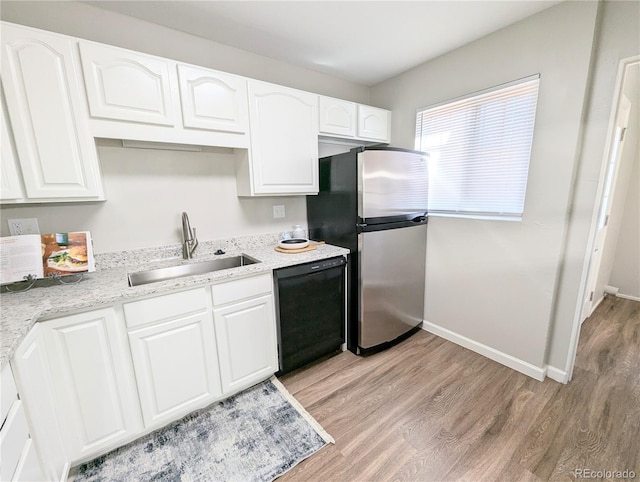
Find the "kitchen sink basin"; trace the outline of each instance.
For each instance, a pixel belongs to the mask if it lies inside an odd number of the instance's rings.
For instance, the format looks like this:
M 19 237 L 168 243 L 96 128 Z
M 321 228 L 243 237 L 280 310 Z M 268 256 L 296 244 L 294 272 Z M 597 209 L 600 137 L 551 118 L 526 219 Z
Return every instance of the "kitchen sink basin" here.
M 132 287 L 162 281 L 194 275 L 201 274 L 259 263 L 259 261 L 249 256 L 242 254 L 242 255 L 176 266 L 148 270 L 128 274 L 128 283 Z

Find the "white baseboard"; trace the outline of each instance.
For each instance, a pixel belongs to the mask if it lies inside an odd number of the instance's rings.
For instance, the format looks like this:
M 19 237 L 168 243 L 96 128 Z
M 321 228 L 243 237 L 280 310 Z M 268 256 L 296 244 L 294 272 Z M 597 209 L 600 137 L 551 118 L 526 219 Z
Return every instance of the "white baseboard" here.
M 546 368 L 546 375 L 553 380 L 565 384 L 567 384 L 569 381 L 568 373 L 566 371 L 547 365 Z
M 424 321 L 422 327 L 424 330 L 471 350 L 499 363 L 540 381 L 544 380 L 546 373 L 546 369 L 536 366 L 505 353 L 461 335 L 435 324 Z
M 617 297 L 634 301 L 639 301 L 640 303 L 640 297 L 636 297 L 634 296 L 617 293 L 616 296 Z

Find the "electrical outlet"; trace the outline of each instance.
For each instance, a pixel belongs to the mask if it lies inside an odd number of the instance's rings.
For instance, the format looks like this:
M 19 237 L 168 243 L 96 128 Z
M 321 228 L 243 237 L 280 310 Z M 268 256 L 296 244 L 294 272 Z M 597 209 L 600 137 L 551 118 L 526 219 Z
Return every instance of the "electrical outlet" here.
M 40 234 L 37 218 L 23 218 L 21 219 L 8 219 L 9 230 L 11 235 L 19 235 Z
M 274 205 L 273 208 L 273 218 L 275 219 L 280 218 L 284 218 L 285 216 L 285 206 L 283 205 Z

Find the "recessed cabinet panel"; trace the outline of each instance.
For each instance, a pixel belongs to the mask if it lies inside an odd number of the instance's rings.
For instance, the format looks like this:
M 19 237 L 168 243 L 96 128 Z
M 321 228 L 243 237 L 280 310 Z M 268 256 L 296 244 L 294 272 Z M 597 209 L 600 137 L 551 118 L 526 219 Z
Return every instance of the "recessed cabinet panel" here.
M 1 132 L 1 143 L 0 147 L 1 151 L 0 190 L 0 200 L 10 200 L 20 199 L 24 197 L 20 175 L 18 171 L 18 160 L 15 148 L 14 139 L 10 127 L 6 110 L 4 95 L 0 94 L 2 98 L 0 126 Z
M 273 374 L 278 370 L 277 347 L 275 327 L 273 296 L 267 295 L 220 308 L 214 309 L 214 320 L 216 329 L 223 388 L 223 392 L 233 392 L 249 386 Z
M 49 321 L 42 324 L 44 335 L 51 358 L 52 374 L 58 401 L 57 407 L 64 420 L 62 434 L 66 445 L 71 451 L 72 461 L 92 453 L 125 437 L 139 428 L 139 411 L 129 389 L 132 379 L 125 356 L 125 341 L 123 327 L 112 309 L 104 309 Z
M 367 139 L 377 140 L 387 142 L 389 141 L 389 130 L 390 112 L 387 110 L 369 106 L 359 105 L 358 108 L 358 136 Z
M 12 406 L 4 423 L 0 432 L 0 459 L 2 463 L 0 466 L 0 480 L 5 481 L 11 480 L 13 474 L 18 466 L 23 448 L 29 437 L 28 427 L 22 403 L 19 399 Z
M 114 47 L 80 41 L 81 58 L 91 117 L 173 126 L 175 122 L 175 115 L 171 89 L 170 71 L 172 66 L 169 60 Z
M 50 377 L 50 366 L 40 324 L 36 324 L 27 335 L 16 351 L 11 361 L 11 365 L 15 374 L 19 392 L 30 424 L 30 434 L 39 453 L 42 463 L 41 469 L 45 476 L 42 480 L 62 480 L 62 475 L 68 471 L 68 463 L 61 435 L 58 416 L 55 406 L 53 387 L 53 383 Z M 32 467 L 25 462 L 25 473 L 31 472 Z
M 240 133 L 246 132 L 248 124 L 247 90 L 246 79 L 216 71 L 202 68 L 183 65 L 178 65 L 179 80 L 183 119 L 184 127 Z
M 129 338 L 138 386 L 145 427 L 172 420 L 192 409 L 196 409 L 205 402 L 221 395 L 212 320 L 210 313 L 206 312 L 129 332 Z
M 75 61 L 75 43 L 73 39 L 32 29 L 20 28 L 2 23 L 2 76 L 8 110 L 27 196 L 32 199 L 47 198 L 100 197 L 101 185 L 95 143 L 88 130 L 84 100 Z
M 321 134 L 354 137 L 356 134 L 357 112 L 357 104 L 348 101 L 322 96 L 319 97 L 319 126 Z
M 249 81 L 251 143 L 250 162 L 253 195 L 318 193 L 318 108 L 318 95 L 263 82 Z

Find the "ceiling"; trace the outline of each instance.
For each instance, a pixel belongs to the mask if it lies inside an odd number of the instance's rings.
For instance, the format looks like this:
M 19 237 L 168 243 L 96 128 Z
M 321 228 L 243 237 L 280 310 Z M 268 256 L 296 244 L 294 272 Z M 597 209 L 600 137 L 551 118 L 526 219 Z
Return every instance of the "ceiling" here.
M 424 1 L 195 1 L 188 0 L 172 1 L 141 0 L 127 1 L 99 0 L 86 3 L 206 38 L 224 44 L 370 86 L 396 75 L 424 62 L 525 18 L 560 2 L 541 0 L 458 1 L 454 0 Z

